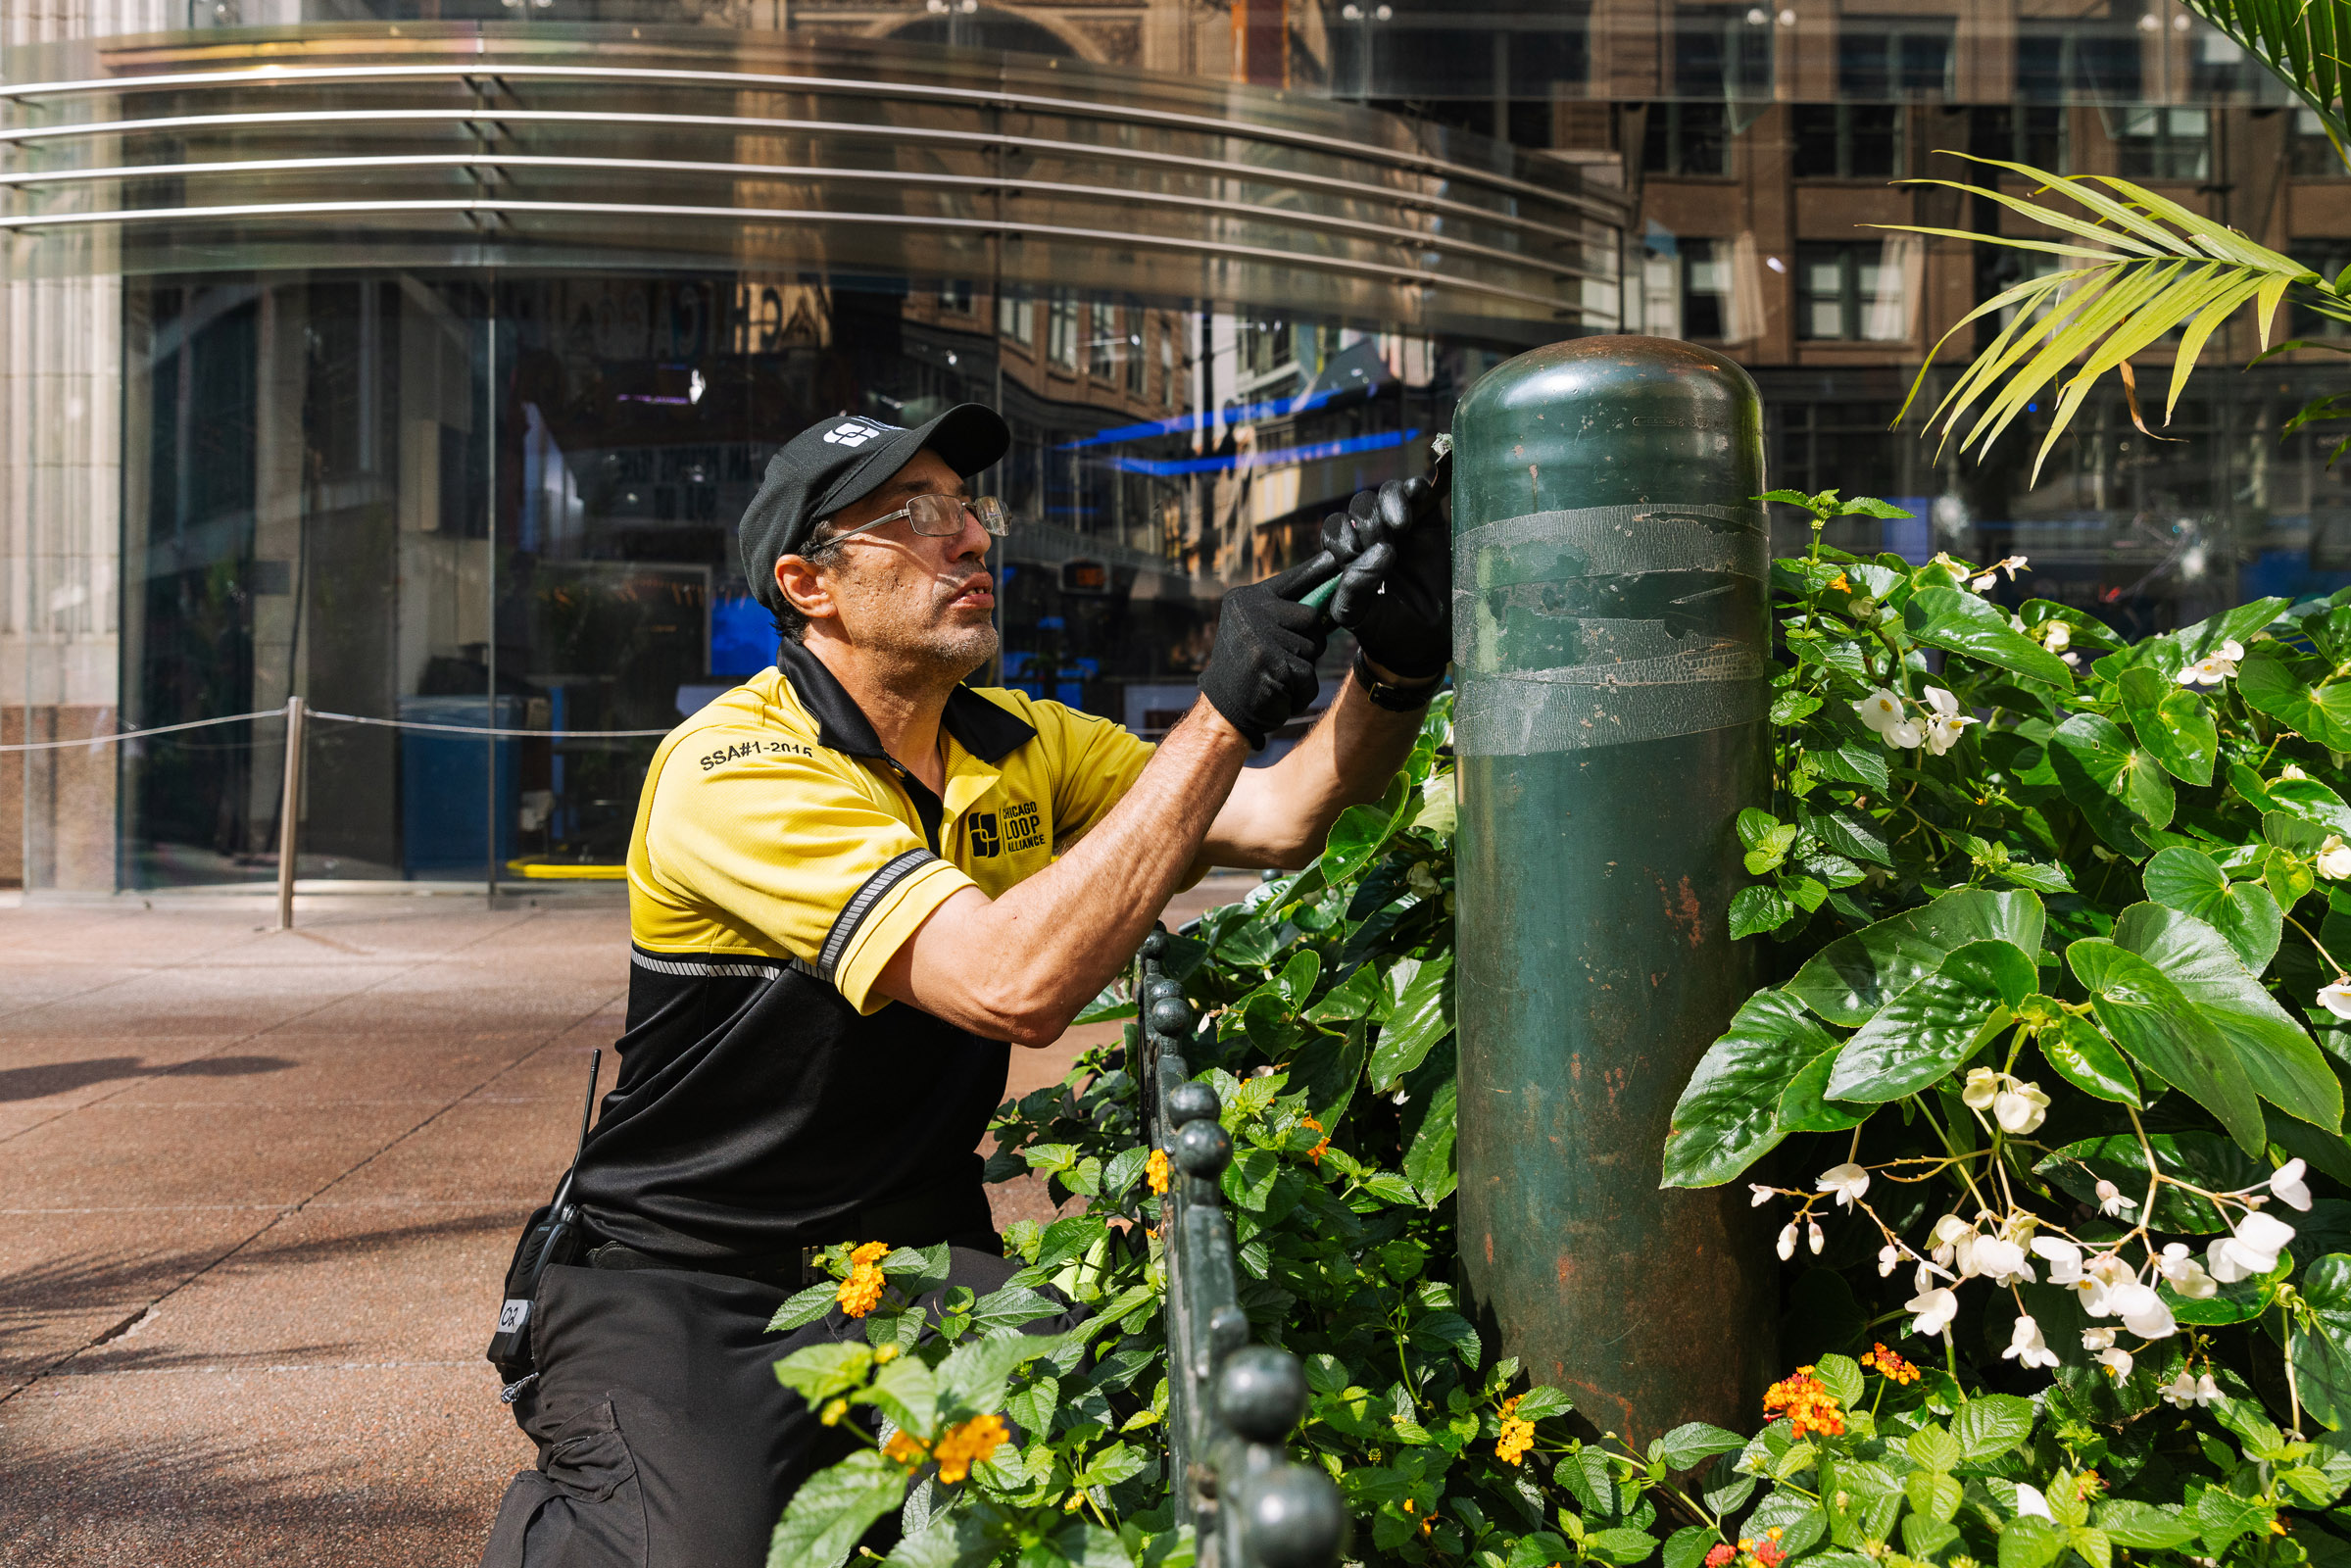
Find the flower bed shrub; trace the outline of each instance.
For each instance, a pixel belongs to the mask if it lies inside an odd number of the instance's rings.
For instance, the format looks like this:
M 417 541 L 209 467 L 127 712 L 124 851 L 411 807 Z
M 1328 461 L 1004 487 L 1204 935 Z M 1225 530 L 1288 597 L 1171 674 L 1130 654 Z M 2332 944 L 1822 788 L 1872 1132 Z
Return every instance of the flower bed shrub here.
M 2351 592 L 2306 605 L 2267 599 L 2134 644 L 2076 608 L 1993 603 L 2003 568 L 1847 556 L 1819 545 L 1775 566 L 1774 794 L 1726 846 L 1756 879 L 1734 903 L 1734 931 L 1771 942 L 1776 984 L 1747 1001 L 1687 1086 L 1660 1159 L 1667 1185 L 1747 1184 L 1787 1264 L 1788 1367 L 1740 1434 L 1690 1422 L 1639 1448 L 1579 1424 L 1557 1389 L 1528 1386 L 1465 1317 L 1454 1281 L 1451 778 L 1443 703 L 1384 801 L 1346 812 L 1317 864 L 1204 917 L 1169 957 L 1206 1020 L 1197 1052 L 1238 1152 L 1224 1178 L 1253 1334 L 1301 1357 L 1313 1398 L 1292 1449 L 1334 1476 L 1354 1518 L 1352 1559 L 1530 1568 L 1553 1564 L 2012 1568 L 2149 1560 L 2351 1567 L 2351 1152 L 2339 1130 L 2351 1041 L 2351 817 L 2339 760 L 2351 750 Z M 798 1352 L 778 1372 L 836 1419 L 868 1405 L 887 1421 L 878 1440 L 806 1488 L 777 1528 L 776 1562 L 834 1562 L 892 1509 L 906 1531 L 891 1562 L 1184 1565 L 1193 1555 L 1160 1481 L 1164 1402 L 1156 1200 L 1166 1165 L 1141 1145 L 1138 1088 L 1114 1050 L 1001 1112 L 994 1177 L 1036 1169 L 1078 1213 L 1006 1234 L 1025 1266 L 1004 1292 L 909 1309 L 944 1274 L 938 1253 L 840 1254 L 841 1281 L 788 1303 L 779 1326 L 860 1305 L 866 1341 Z M 1048 1285 L 1094 1314 L 1070 1335 L 1018 1333 L 1059 1310 Z M 1776 494 L 1827 517 L 1885 506 Z

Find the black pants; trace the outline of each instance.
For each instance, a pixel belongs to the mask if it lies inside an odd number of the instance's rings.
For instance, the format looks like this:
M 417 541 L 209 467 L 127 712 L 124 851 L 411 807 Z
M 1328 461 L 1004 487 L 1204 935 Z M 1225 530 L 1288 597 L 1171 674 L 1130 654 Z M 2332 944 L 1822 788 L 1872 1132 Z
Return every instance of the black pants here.
M 765 1562 L 771 1531 L 792 1494 L 808 1476 L 845 1455 L 855 1442 L 848 1433 L 822 1427 L 802 1396 L 778 1383 L 771 1368 L 784 1355 L 813 1344 L 862 1337 L 862 1325 L 838 1313 L 787 1335 L 765 1331 L 788 1291 L 724 1276 L 667 1268 L 612 1271 L 563 1265 L 546 1271 L 534 1311 L 533 1336 L 540 1375 L 515 1400 L 516 1421 L 540 1447 L 539 1468 L 518 1473 L 504 1497 L 482 1568 L 758 1568 Z M 988 1295 L 1020 1265 L 958 1247 L 951 1253 L 951 1283 Z

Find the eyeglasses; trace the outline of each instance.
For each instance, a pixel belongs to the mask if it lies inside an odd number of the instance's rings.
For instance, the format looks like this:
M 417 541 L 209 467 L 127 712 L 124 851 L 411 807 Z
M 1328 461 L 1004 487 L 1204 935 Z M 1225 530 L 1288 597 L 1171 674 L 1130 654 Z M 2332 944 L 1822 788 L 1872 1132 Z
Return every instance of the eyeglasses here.
M 991 495 L 964 500 L 933 493 L 914 496 L 907 506 L 833 536 L 840 540 L 883 526 L 902 518 L 908 519 L 914 534 L 931 537 L 955 537 L 963 531 L 965 514 L 970 514 L 990 536 L 1003 537 L 1006 534 L 1006 515 L 1001 500 Z

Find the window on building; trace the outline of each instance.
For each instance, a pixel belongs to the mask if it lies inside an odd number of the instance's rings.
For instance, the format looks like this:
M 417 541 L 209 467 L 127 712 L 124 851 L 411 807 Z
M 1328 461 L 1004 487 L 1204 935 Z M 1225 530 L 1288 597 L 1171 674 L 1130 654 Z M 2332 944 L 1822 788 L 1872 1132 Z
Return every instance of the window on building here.
M 1839 20 L 1837 47 L 1838 90 L 1840 98 L 1867 101 L 1946 99 L 1953 93 L 1956 23 L 1954 18 L 1855 16 L 1848 13 Z
M 2286 248 L 2289 255 L 2308 266 L 2330 283 L 2351 267 L 2351 238 L 2339 237 L 2293 239 Z M 2289 331 L 2293 337 L 2335 339 L 2351 337 L 2351 323 L 2331 318 L 2296 302 L 2291 312 Z
M 1810 491 L 1830 486 L 1841 486 L 1847 493 L 1887 496 L 1903 493 L 1899 464 L 1907 444 L 1888 435 L 1898 404 L 1877 401 L 1844 402 L 1789 398 L 1773 400 L 1768 411 L 1778 438 L 1773 482 Z
M 1892 177 L 1903 172 L 1904 112 L 1894 104 L 1839 104 L 1792 106 L 1793 172 L 1797 177 Z
M 1266 377 L 1294 365 L 1294 358 L 1291 322 L 1279 318 L 1267 320 L 1244 320 L 1241 324 L 1241 373 L 1250 377 Z
M 1159 336 L 1160 351 L 1161 400 L 1166 407 L 1174 408 L 1178 401 L 1177 358 L 1174 321 L 1162 321 Z
M 2119 21 L 2068 22 L 2022 20 L 2017 24 L 2017 95 L 2029 101 L 2091 100 L 2111 102 L 2132 100 L 2143 96 L 2141 51 L 2138 33 L 2131 24 Z
M 1049 297 L 1046 350 L 1049 363 L 1055 368 L 1074 370 L 1078 363 L 1079 307 L 1074 292 L 1057 288 Z
M 1773 14 L 1767 9 L 1749 6 L 1679 7 L 1674 15 L 1672 78 L 1678 99 L 1769 99 L 1773 89 Z
M 1727 175 L 1730 172 L 1730 137 L 1727 105 L 1717 102 L 1657 102 L 1648 106 L 1641 163 L 1645 172 L 1672 175 Z
M 2197 28 L 2189 56 L 2190 74 L 2189 96 L 2204 99 L 2251 93 L 2259 84 L 2263 74 L 2233 40 L 2208 27 Z
M 1007 292 L 999 295 L 997 302 L 997 331 L 1001 337 L 1023 346 L 1033 346 L 1035 339 L 1035 302 L 1024 294 Z
M 1900 341 L 1908 336 L 1908 313 L 1900 268 L 1889 265 L 1883 241 L 1805 243 L 1798 246 L 1796 279 L 1798 337 L 1813 340 Z
M 2067 172 L 2068 161 L 2065 109 L 2059 107 L 2025 105 L 1972 108 L 1969 112 L 1967 151 L 1974 156 L 2023 164 L 2052 172 Z
M 1145 324 L 1147 316 L 1139 304 L 1128 302 L 1119 312 L 1122 342 L 1120 350 L 1124 368 L 1124 389 L 1131 398 L 1142 399 L 1146 393 Z
M 2201 108 L 2136 107 L 2123 111 L 2117 118 L 2115 137 L 2119 172 L 2125 178 L 2204 179 L 2210 168 L 2210 111 Z
M 2344 177 L 2351 172 L 2327 135 L 2323 121 L 2316 111 L 2300 107 L 2294 113 L 2289 151 L 2289 171 L 2297 177 Z
M 1707 239 L 1684 239 L 1679 242 L 1681 300 L 1680 337 L 1720 341 L 1726 337 L 1730 311 L 1730 241 Z
M 969 316 L 973 311 L 974 285 L 970 279 L 955 279 L 942 282 L 939 293 L 939 307 L 942 313 Z
M 1115 374 L 1117 351 L 1120 346 L 1119 322 L 1112 308 L 1103 304 L 1095 304 L 1088 309 L 1088 374 L 1099 380 L 1109 382 Z

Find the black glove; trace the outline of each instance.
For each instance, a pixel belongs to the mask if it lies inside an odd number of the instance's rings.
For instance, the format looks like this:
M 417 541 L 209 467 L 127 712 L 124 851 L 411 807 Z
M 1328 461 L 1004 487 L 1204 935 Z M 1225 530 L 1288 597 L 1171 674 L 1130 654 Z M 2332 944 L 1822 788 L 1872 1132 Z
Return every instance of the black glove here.
M 1315 666 L 1328 639 L 1318 611 L 1296 601 L 1313 587 L 1311 561 L 1267 580 L 1229 591 L 1223 598 L 1214 648 L 1200 680 L 1201 692 L 1224 717 L 1249 740 L 1253 750 L 1262 750 L 1267 734 L 1312 704 L 1321 686 Z
M 1347 512 L 1327 516 L 1321 534 L 1322 548 L 1347 564 L 1331 606 L 1333 620 L 1354 633 L 1365 656 L 1399 680 L 1410 682 L 1441 676 L 1452 655 L 1450 535 L 1435 488 L 1416 476 L 1356 493 Z

